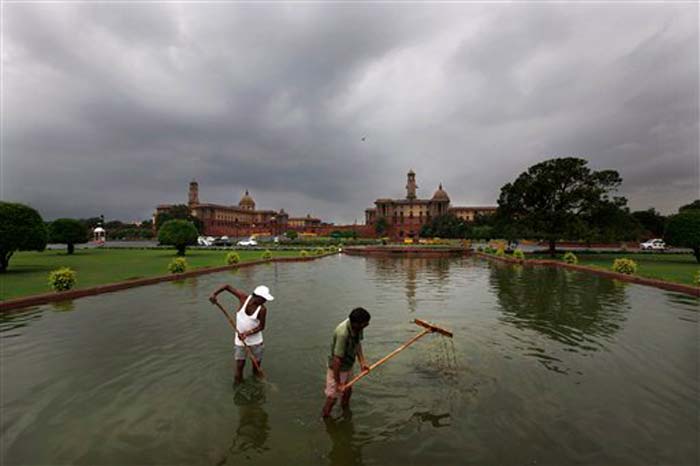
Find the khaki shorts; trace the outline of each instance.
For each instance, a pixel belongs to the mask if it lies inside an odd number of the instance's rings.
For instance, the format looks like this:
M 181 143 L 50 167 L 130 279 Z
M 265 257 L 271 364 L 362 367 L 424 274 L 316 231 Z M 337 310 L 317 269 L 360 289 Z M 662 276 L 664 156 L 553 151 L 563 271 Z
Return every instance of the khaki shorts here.
M 338 389 L 333 373 L 333 370 L 329 368 L 327 370 L 325 392 L 326 397 L 331 398 L 338 398 L 343 394 Z M 342 371 L 339 373 L 340 377 L 340 383 L 344 384 L 350 380 L 353 374 L 352 369 L 348 371 Z
M 258 362 L 262 361 L 263 355 L 264 344 L 263 343 L 256 345 L 248 345 L 251 351 L 255 357 Z M 242 346 L 234 345 L 234 356 L 235 360 L 245 360 L 248 356 L 248 351 Z

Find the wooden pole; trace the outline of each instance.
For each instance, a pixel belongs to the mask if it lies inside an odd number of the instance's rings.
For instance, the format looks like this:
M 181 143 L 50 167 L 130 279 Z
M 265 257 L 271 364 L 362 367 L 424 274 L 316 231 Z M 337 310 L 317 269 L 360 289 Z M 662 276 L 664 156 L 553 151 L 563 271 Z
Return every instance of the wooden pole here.
M 402 345 L 376 362 L 370 366 L 368 370 L 363 371 L 355 377 L 350 381 L 343 386 L 345 391 L 373 370 L 380 365 L 384 363 L 405 349 L 410 345 L 422 337 L 429 333 L 432 333 L 432 331 L 428 329 L 424 330 L 407 341 Z
M 214 301 L 214 303 L 223 313 L 231 326 L 236 333 L 243 344 L 254 366 L 261 376 L 265 378 L 265 375 L 257 360 L 249 346 L 245 342 L 245 341 L 237 330 L 236 326 L 232 319 L 229 315 L 227 311 L 222 307 L 218 301 Z

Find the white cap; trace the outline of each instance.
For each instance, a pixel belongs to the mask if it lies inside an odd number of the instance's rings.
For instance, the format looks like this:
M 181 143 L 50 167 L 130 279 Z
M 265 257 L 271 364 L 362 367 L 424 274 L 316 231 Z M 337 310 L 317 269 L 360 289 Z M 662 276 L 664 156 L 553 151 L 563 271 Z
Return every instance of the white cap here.
M 259 286 L 257 287 L 256 287 L 253 293 L 258 296 L 263 298 L 267 301 L 273 301 L 274 297 L 270 294 L 269 288 L 266 286 Z

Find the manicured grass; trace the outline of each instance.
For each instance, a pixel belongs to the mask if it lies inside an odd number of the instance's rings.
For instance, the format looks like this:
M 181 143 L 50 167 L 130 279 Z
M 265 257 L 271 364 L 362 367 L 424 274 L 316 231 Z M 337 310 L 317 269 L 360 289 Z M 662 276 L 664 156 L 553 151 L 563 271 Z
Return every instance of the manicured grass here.
M 611 270 L 614 259 L 622 257 L 634 260 L 638 266 L 637 275 L 644 277 L 658 279 L 693 285 L 693 277 L 700 269 L 700 265 L 692 254 L 631 253 L 616 253 L 578 254 L 574 253 L 577 257 L 580 265 L 592 266 Z M 545 254 L 538 254 L 527 257 L 547 259 L 551 257 Z M 562 260 L 563 255 L 557 254 L 556 260 Z
M 127 280 L 168 274 L 167 264 L 176 257 L 174 249 L 76 249 L 74 255 L 67 255 L 65 250 L 48 250 L 41 252 L 17 252 L 11 258 L 8 271 L 0 276 L 0 300 L 4 300 L 52 291 L 48 288 L 48 276 L 49 272 L 63 266 L 69 267 L 77 272 L 77 289 Z M 193 250 L 188 250 L 185 257 L 190 270 L 205 267 L 225 266 L 225 256 L 230 251 L 220 250 Z M 238 251 L 242 262 L 260 259 L 263 251 L 255 250 Z M 273 251 L 273 257 L 288 256 L 299 256 L 299 251 Z

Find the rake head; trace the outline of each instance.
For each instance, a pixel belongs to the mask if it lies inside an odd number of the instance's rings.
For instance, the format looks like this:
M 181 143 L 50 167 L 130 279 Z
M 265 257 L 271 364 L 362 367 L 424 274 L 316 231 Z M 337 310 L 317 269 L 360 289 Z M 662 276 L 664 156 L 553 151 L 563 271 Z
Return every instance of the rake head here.
M 425 321 L 418 319 L 414 319 L 414 323 L 427 329 L 433 332 L 437 332 L 445 336 L 452 338 L 453 334 L 451 331 Z

